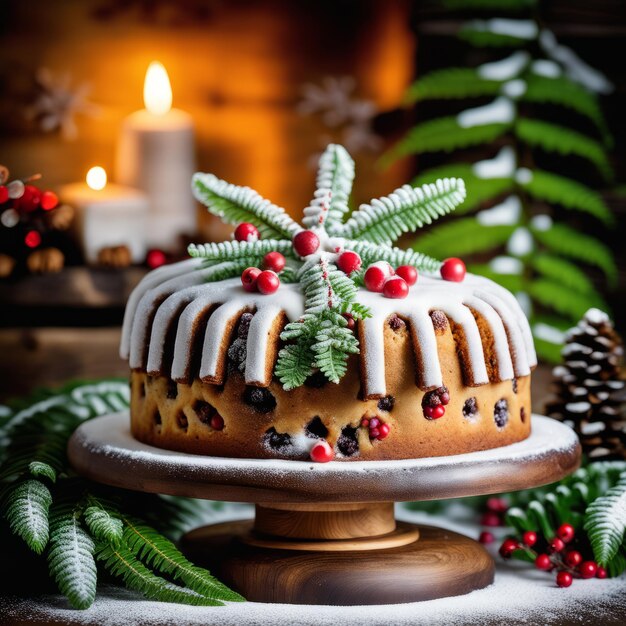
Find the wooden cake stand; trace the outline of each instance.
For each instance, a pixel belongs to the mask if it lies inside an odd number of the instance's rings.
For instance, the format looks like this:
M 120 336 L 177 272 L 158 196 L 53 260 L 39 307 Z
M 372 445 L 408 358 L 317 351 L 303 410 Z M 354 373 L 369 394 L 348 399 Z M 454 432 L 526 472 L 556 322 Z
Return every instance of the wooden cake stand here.
M 494 562 L 482 545 L 460 534 L 431 527 L 420 527 L 395 520 L 393 502 L 431 500 L 514 491 L 557 481 L 574 471 L 580 463 L 580 447 L 574 431 L 554 420 L 533 414 L 532 435 L 525 441 L 493 450 L 446 457 L 397 461 L 314 463 L 310 462 L 206 457 L 163 450 L 140 443 L 130 435 L 128 411 L 93 419 L 80 426 L 69 442 L 68 453 L 72 465 L 83 476 L 102 483 L 131 490 L 208 499 L 257 503 L 255 520 L 222 523 L 193 530 L 182 539 L 182 548 L 195 562 L 206 566 L 250 601 L 304 604 L 356 605 L 410 602 L 463 594 L 493 583 Z

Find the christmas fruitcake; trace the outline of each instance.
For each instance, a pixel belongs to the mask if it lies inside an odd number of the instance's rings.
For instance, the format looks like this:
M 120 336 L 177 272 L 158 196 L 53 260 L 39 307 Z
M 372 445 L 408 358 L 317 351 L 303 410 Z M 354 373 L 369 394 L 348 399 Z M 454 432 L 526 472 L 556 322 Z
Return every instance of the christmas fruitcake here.
M 321 157 L 315 195 L 300 224 L 249 188 L 231 185 L 209 174 L 195 174 L 192 185 L 197 198 L 226 222 L 237 224 L 233 241 L 189 246 L 190 259 L 158 268 L 146 276 L 129 298 L 124 320 L 121 353 L 131 367 L 131 427 L 135 439 L 161 448 L 214 456 L 326 461 L 403 459 L 457 454 L 502 446 L 525 439 L 530 433 L 530 374 L 537 361 L 528 323 L 514 295 L 490 280 L 467 273 L 461 259 L 435 260 L 416 251 L 391 247 L 399 237 L 453 210 L 466 197 L 462 179 L 445 179 L 416 188 L 405 185 L 388 196 L 371 201 L 350 214 L 348 202 L 355 166 L 343 147 L 331 144 Z

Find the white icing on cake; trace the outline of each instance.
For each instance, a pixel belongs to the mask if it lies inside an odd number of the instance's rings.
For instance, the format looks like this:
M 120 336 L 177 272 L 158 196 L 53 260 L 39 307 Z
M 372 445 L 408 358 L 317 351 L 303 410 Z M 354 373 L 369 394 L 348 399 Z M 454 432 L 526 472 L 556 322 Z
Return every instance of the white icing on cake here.
M 277 292 L 271 295 L 245 292 L 238 278 L 206 283 L 207 270 L 196 259 L 157 269 L 144 278 L 131 295 L 125 315 L 120 353 L 128 359 L 132 369 L 144 369 L 149 373 L 167 375 L 178 380 L 186 380 L 193 375 L 217 384 L 224 369 L 227 348 L 234 325 L 244 311 L 256 312 L 249 327 L 244 377 L 247 384 L 268 386 L 268 336 L 278 317 L 297 321 L 304 313 L 304 300 L 299 284 L 281 284 Z M 366 395 L 386 395 L 384 356 L 384 328 L 390 315 L 397 314 L 407 319 L 421 362 L 421 388 L 439 387 L 444 384 L 438 356 L 435 330 L 429 312 L 440 309 L 463 332 L 468 381 L 474 385 L 487 384 L 489 380 L 482 339 L 473 312 L 479 315 L 489 327 L 497 360 L 497 371 L 491 376 L 495 380 L 505 380 L 528 375 L 537 362 L 529 325 L 515 297 L 504 288 L 485 278 L 469 274 L 462 283 L 454 283 L 433 277 L 421 276 L 406 299 L 389 299 L 361 288 L 356 300 L 371 308 L 372 317 L 360 322 L 359 333 Z M 191 371 L 193 347 L 202 345 L 199 373 Z

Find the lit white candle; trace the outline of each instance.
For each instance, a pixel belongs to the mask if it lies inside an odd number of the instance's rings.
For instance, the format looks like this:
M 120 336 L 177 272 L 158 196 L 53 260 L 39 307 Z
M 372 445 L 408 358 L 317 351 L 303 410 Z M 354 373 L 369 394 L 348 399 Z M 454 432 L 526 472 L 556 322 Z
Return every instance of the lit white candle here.
M 149 65 L 144 84 L 144 99 L 145 109 L 133 113 L 124 120 L 118 145 L 116 163 L 116 180 L 123 184 L 144 190 L 148 195 L 150 203 L 150 217 L 147 229 L 148 242 L 152 246 L 166 249 L 175 247 L 178 242 L 178 236 L 184 233 L 193 234 L 197 231 L 195 202 L 191 193 L 190 183 L 195 166 L 193 121 L 190 115 L 178 109 L 172 109 L 172 91 L 166 70 L 160 63 L 154 62 Z
M 73 227 L 88 263 L 97 263 L 99 251 L 105 248 L 124 245 L 129 249 L 133 262 L 139 263 L 145 261 L 146 251 L 146 227 L 148 220 L 148 198 L 142 191 L 119 185 L 107 183 L 107 174 L 103 168 L 96 166 L 88 171 L 85 183 L 75 183 L 66 185 L 60 188 L 59 195 L 63 202 L 75 207 L 76 213 Z

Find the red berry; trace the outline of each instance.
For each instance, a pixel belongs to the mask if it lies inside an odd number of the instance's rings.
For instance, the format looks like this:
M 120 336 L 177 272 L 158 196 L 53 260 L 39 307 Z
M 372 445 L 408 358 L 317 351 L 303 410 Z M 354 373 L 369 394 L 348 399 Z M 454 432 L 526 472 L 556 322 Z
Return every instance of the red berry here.
M 537 538 L 537 533 L 534 531 L 526 531 L 523 535 L 523 542 L 527 547 L 531 547 L 536 544 Z
M 515 540 L 511 539 L 506 539 L 501 545 L 499 550 L 499 554 L 504 558 L 510 558 L 515 550 L 519 548 L 518 544 Z
M 37 231 L 31 230 L 25 235 L 24 242 L 28 248 L 35 248 L 41 244 L 41 235 Z
M 607 571 L 605 568 L 601 567 L 597 567 L 596 576 L 599 579 L 606 579 L 608 575 Z
M 464 263 L 461 259 L 455 258 L 449 258 L 443 261 L 440 271 L 441 275 L 444 280 L 459 282 L 463 281 L 466 273 L 466 268 Z
M 4 204 L 9 199 L 9 195 L 7 187 L 4 185 L 0 185 L 0 204 Z
M 535 568 L 542 570 L 547 570 L 551 569 L 552 565 L 550 558 L 547 554 L 539 554 L 535 560 Z
M 409 291 L 409 287 L 404 279 L 398 276 L 391 276 L 385 280 L 383 287 L 383 295 L 388 298 L 397 299 L 402 299 L 407 297 Z
M 405 280 L 408 286 L 412 286 L 416 283 L 418 278 L 418 274 L 417 270 L 414 266 L 408 265 L 403 265 L 396 268 L 395 273 L 399 276 Z
M 234 235 L 236 240 L 242 242 L 253 242 L 257 241 L 260 237 L 259 231 L 252 223 L 243 223 L 239 224 L 235 230 Z
M 580 574 L 583 579 L 589 579 L 595 577 L 597 573 L 597 564 L 592 561 L 585 561 L 579 566 L 578 570 Z
M 323 463 L 331 461 L 334 457 L 334 452 L 330 445 L 324 440 L 320 440 L 311 448 L 310 455 L 311 460 L 316 462 Z
M 488 510 L 493 511 L 499 513 L 504 513 L 508 510 L 508 505 L 507 501 L 502 498 L 492 497 L 487 499 L 486 506 Z
M 379 424 L 380 426 L 380 422 L 379 418 L 375 417 L 369 420 L 369 425 L 370 429 L 374 428 L 378 428 Z
M 221 431 L 224 427 L 224 421 L 222 417 L 218 414 L 216 414 L 211 418 L 210 423 L 210 425 L 213 430 Z
M 271 270 L 265 270 L 260 273 L 257 278 L 256 283 L 257 290 L 264 295 L 274 294 L 278 289 L 280 284 L 279 276 Z
M 23 194 L 20 198 L 15 200 L 14 207 L 18 210 L 24 212 L 33 212 L 39 207 L 41 199 L 41 191 L 33 185 L 25 185 Z
M 489 544 L 493 543 L 495 541 L 495 537 L 492 532 L 486 531 L 484 531 L 480 533 L 479 538 L 479 542 L 486 545 Z
M 371 440 L 372 439 L 376 439 L 378 438 L 380 434 L 380 430 L 377 428 L 370 428 L 369 435 Z
M 261 270 L 255 267 L 250 267 L 245 269 L 241 276 L 241 281 L 244 289 L 248 292 L 253 292 L 257 290 L 257 280 L 260 274 L 261 274 Z
M 445 407 L 441 405 L 435 406 L 426 406 L 423 408 L 424 414 L 427 419 L 438 419 L 442 417 L 445 413 Z
M 563 523 L 558 529 L 556 533 L 561 540 L 566 543 L 570 542 L 575 536 L 575 531 L 573 526 L 568 523 Z
M 348 313 L 345 313 L 341 315 L 346 319 L 347 323 L 347 328 L 350 330 L 354 330 L 355 326 L 356 326 L 356 322 L 352 314 Z
M 42 209 L 47 211 L 55 208 L 58 204 L 58 197 L 54 192 L 50 191 L 44 191 L 41 195 L 41 199 L 40 204 Z
M 449 403 L 450 399 L 450 397 L 449 392 L 445 392 L 441 394 L 440 393 L 439 399 L 441 404 L 445 406 Z
M 149 250 L 146 256 L 146 263 L 151 269 L 155 269 L 165 264 L 167 260 L 165 253 L 161 250 L 157 249 Z
M 304 257 L 314 253 L 318 250 L 320 243 L 318 236 L 313 231 L 307 230 L 303 230 L 295 235 L 293 239 L 293 246 L 295 251 L 299 256 Z
M 570 567 L 574 568 L 581 564 L 582 560 L 582 556 L 580 552 L 576 551 L 569 551 L 565 557 L 565 563 Z
M 364 276 L 364 281 L 366 288 L 370 291 L 379 293 L 383 291 L 384 284 L 387 278 L 393 275 L 393 270 L 387 262 L 376 262 L 368 267 Z
M 552 553 L 556 553 L 560 552 L 564 549 L 565 545 L 563 541 L 560 538 L 556 537 L 552 539 L 552 540 L 549 544 L 549 551 Z
M 391 429 L 389 425 L 385 423 L 381 423 L 377 429 L 378 435 L 376 435 L 376 438 L 380 440 L 385 439 L 389 434 Z
M 369 419 L 365 418 L 364 417 L 361 421 L 360 425 L 363 427 L 369 427 Z
M 568 572 L 564 571 L 561 571 L 557 573 L 556 579 L 556 583 L 558 587 L 565 588 L 571 586 L 573 579 L 572 575 Z
M 283 270 L 286 263 L 284 255 L 277 251 L 273 251 L 265 254 L 263 261 L 263 265 L 265 269 L 273 271 L 277 273 Z
M 481 525 L 486 526 L 493 527 L 497 527 L 501 525 L 501 519 L 499 515 L 494 512 L 486 512 L 481 518 Z
M 355 271 L 359 270 L 361 266 L 362 262 L 360 256 L 356 252 L 350 251 L 344 251 L 339 257 L 337 261 L 337 267 L 342 271 L 348 275 Z

